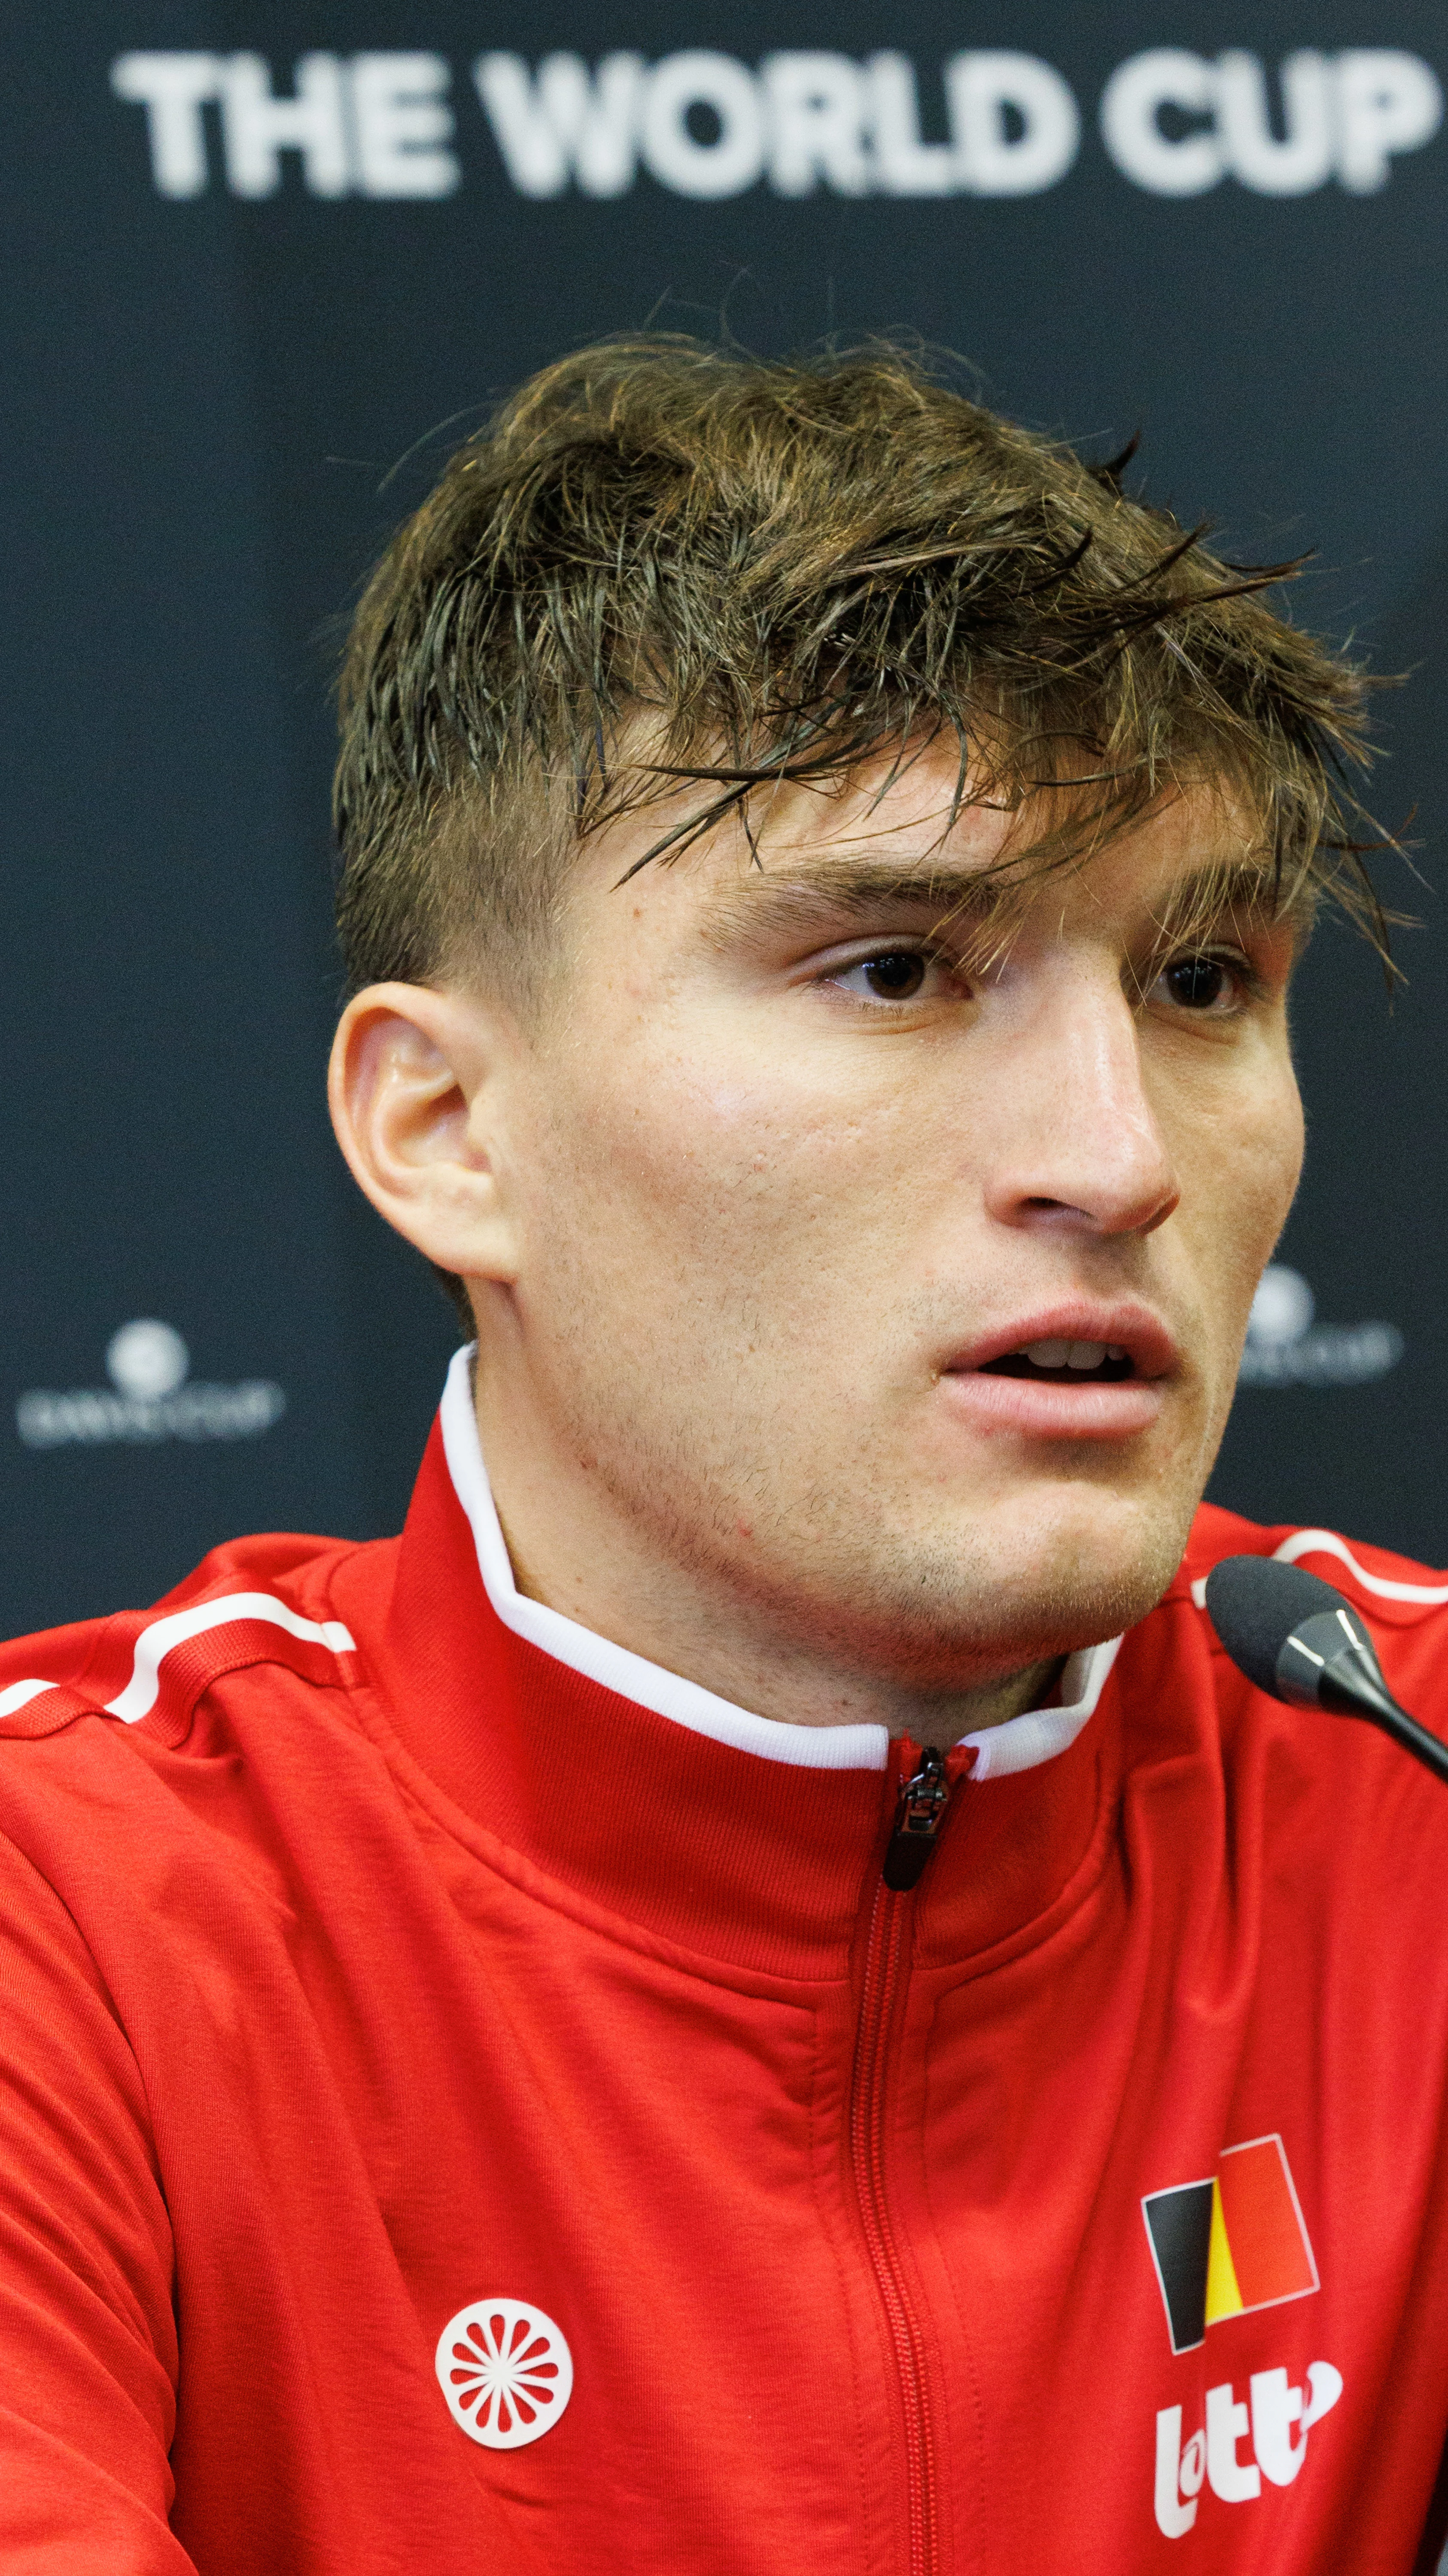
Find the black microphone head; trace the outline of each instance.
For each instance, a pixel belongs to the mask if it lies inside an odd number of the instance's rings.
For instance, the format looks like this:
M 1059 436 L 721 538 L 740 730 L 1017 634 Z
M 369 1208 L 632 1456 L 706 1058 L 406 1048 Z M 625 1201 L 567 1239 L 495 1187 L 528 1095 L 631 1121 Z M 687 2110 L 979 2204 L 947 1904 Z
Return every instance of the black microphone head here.
M 1228 1655 L 1257 1687 L 1275 1697 L 1283 1697 L 1278 1664 L 1288 1640 L 1308 1619 L 1348 1610 L 1340 1592 L 1303 1568 L 1268 1557 L 1240 1555 L 1221 1560 L 1207 1577 L 1205 1598 L 1208 1613 Z

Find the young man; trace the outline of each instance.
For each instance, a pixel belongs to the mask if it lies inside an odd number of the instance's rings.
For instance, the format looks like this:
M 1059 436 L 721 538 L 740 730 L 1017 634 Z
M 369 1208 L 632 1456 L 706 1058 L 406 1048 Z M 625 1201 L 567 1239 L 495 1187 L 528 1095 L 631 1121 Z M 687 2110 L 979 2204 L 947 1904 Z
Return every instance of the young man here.
M 256 1538 L 219 1551 L 158 1608 L 23 1642 L 0 1671 L 2 2563 L 107 2576 L 460 2568 L 705 2576 L 1123 2576 L 1164 2566 L 1405 2576 L 1435 2556 L 1448 2385 L 1448 1949 L 1440 1924 L 1448 1807 L 1432 1779 L 1367 1728 L 1280 1707 L 1225 1661 L 1200 1598 L 1216 1558 L 1272 1552 L 1330 1576 L 1371 1622 L 1398 1695 L 1441 1721 L 1444 1585 L 1331 1532 L 1258 1530 L 1198 1504 L 1230 1404 L 1249 1303 L 1294 1194 L 1302 1145 L 1285 1010 L 1291 966 L 1324 893 L 1368 910 L 1331 779 L 1358 742 L 1359 682 L 1160 516 L 889 354 L 773 368 L 662 340 L 591 352 L 538 378 L 455 461 L 378 571 L 357 619 L 343 700 L 341 918 L 352 986 L 331 1069 L 340 1144 L 371 1200 L 456 1287 L 477 1346 L 457 1359 L 399 1542 Z

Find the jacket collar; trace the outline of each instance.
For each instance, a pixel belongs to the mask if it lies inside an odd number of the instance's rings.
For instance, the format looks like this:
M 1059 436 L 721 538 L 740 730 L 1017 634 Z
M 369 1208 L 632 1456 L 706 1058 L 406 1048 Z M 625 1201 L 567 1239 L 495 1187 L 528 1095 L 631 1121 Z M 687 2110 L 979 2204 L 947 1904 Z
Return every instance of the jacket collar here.
M 858 1920 L 872 1893 L 894 1808 L 900 1753 L 879 1726 L 808 1728 L 764 1719 L 646 1661 L 517 1592 L 482 1464 L 466 1351 L 455 1359 L 401 1540 L 385 1550 L 359 1549 L 339 1567 L 333 1588 L 403 1756 L 450 1827 L 516 1876 L 519 1861 L 639 1932 L 753 1971 L 790 1978 L 844 1975 Z M 1072 1661 L 1085 1670 L 1066 1706 L 1032 1713 L 957 1746 L 948 1767 L 963 1790 L 913 1906 L 917 1947 L 934 1959 L 960 1959 L 1013 1939 L 1066 1902 L 1102 1816 L 1103 1752 L 1116 1741 L 1115 1642 Z
M 471 1368 L 475 1344 L 454 1354 L 438 1415 L 451 1483 L 471 1527 L 481 1579 L 494 1612 L 506 1627 L 572 1669 L 636 1704 L 714 1740 L 771 1761 L 809 1768 L 886 1770 L 890 1743 L 885 1727 L 870 1724 L 814 1728 L 760 1717 L 613 1643 L 517 1591 L 481 1450 L 472 1391 Z M 1056 1704 L 959 1739 L 974 1755 L 972 1777 L 978 1781 L 1032 1768 L 1067 1749 L 1094 1712 L 1122 1641 L 1118 1637 L 1069 1658 Z

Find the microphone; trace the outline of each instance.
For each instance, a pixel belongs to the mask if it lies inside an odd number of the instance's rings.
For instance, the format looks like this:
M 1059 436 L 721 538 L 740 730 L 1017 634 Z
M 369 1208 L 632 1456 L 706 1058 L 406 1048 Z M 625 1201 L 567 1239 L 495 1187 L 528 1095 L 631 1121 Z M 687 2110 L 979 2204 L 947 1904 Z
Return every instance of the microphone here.
M 1240 1670 L 1261 1690 L 1286 1703 L 1361 1717 L 1378 1726 L 1443 1781 L 1448 1781 L 1448 1746 L 1402 1709 L 1390 1695 L 1364 1624 L 1336 1589 L 1299 1566 L 1260 1556 L 1240 1555 L 1222 1560 L 1206 1579 L 1206 1606 L 1223 1647 Z

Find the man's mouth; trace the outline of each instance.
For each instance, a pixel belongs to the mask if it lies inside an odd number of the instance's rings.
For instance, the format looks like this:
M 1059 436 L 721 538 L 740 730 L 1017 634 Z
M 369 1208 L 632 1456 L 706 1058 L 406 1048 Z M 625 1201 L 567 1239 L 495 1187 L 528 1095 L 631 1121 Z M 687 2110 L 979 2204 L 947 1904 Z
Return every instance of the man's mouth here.
M 981 1373 L 1067 1385 L 1119 1383 L 1136 1375 L 1135 1363 L 1126 1347 L 1096 1341 L 1049 1338 L 1032 1342 L 984 1363 Z
M 1023 1315 L 969 1347 L 948 1362 L 938 1381 L 949 1410 L 991 1436 L 1011 1432 L 1044 1440 L 1126 1440 L 1144 1432 L 1160 1419 L 1181 1362 L 1176 1341 L 1162 1318 L 1142 1300 L 1124 1299 L 1106 1306 L 1073 1299 Z
M 949 1370 L 1070 1388 L 1156 1382 L 1176 1369 L 1180 1358 L 1174 1338 L 1160 1316 L 1142 1300 L 1124 1299 L 1109 1305 L 1070 1299 L 1017 1316 L 1014 1331 L 1006 1324 L 959 1352 L 946 1364 Z

